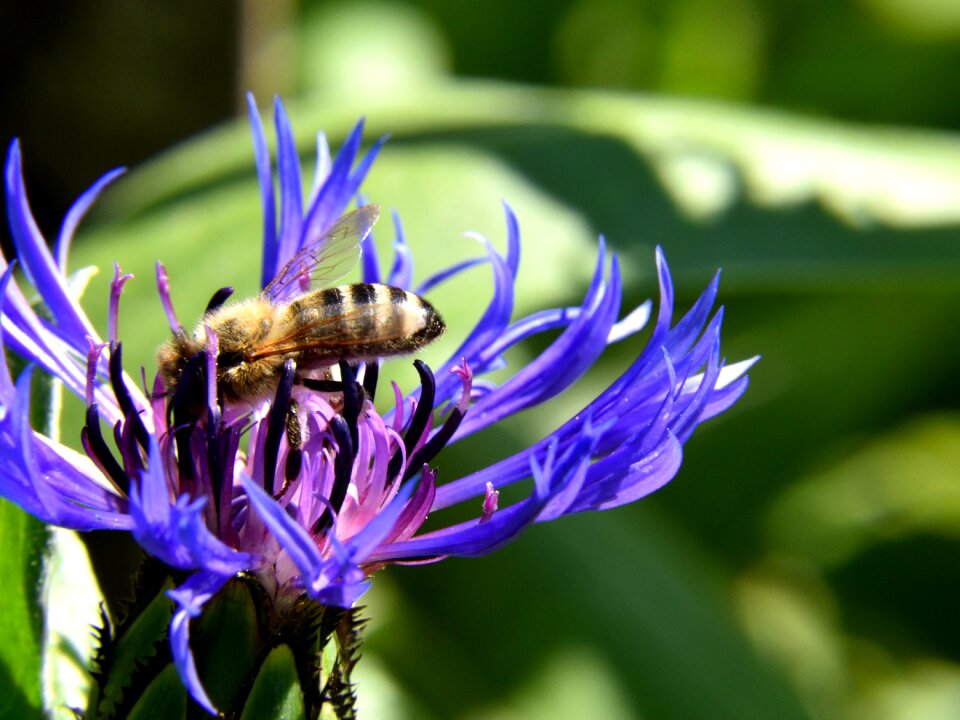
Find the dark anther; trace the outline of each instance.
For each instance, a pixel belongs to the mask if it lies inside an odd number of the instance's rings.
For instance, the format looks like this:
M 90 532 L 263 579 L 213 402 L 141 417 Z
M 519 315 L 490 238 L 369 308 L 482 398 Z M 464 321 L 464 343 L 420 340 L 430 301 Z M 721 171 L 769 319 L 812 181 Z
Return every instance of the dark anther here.
M 180 477 L 185 480 L 196 478 L 190 448 L 190 441 L 196 422 L 206 407 L 206 396 L 205 375 L 206 353 L 201 351 L 191 357 L 181 371 L 168 412 L 172 415 L 172 423 L 168 418 L 168 423 L 173 427 L 177 453 Z
M 148 434 L 130 396 L 123 378 L 122 361 L 122 343 L 115 343 L 111 349 L 109 364 L 109 372 L 114 393 L 118 403 L 125 417 L 130 419 L 133 423 L 133 428 L 138 442 L 145 452 L 148 448 Z
M 129 492 L 129 478 L 108 447 L 102 435 L 98 410 L 98 406 L 95 402 L 86 409 L 86 424 L 81 432 L 81 441 L 87 453 L 113 483 L 118 490 L 125 494 Z
M 223 486 L 227 480 L 224 470 L 224 454 L 223 441 L 221 437 L 219 408 L 214 408 L 214 418 L 209 418 L 206 424 L 206 447 L 211 491 L 213 498 L 212 506 L 208 506 L 208 511 L 212 511 L 215 517 L 216 527 L 220 526 L 221 495 Z
M 293 482 L 299 475 L 302 468 L 302 450 L 298 448 L 289 451 L 285 468 L 285 480 L 286 484 Z
M 281 487 L 274 495 L 274 499 L 279 501 L 287 491 L 292 483 L 298 476 L 302 467 L 302 450 L 298 447 L 289 450 L 284 468 L 284 475 Z
M 343 407 L 341 414 L 349 429 L 352 446 L 356 449 L 358 442 L 358 418 L 363 399 L 362 395 L 363 390 L 357 382 L 354 368 L 342 359 L 339 364 L 343 386 Z
M 439 430 L 415 453 L 408 463 L 407 469 L 402 480 L 407 481 L 422 469 L 423 465 L 429 463 L 449 441 L 460 425 L 465 414 L 455 407 Z
M 363 388 L 367 396 L 372 402 L 375 398 L 379 372 L 379 362 L 376 360 L 370 360 L 365 365 L 365 371 L 363 384 Z
M 292 450 L 301 448 L 303 441 L 303 433 L 298 414 L 299 406 L 296 400 L 291 399 L 289 403 L 287 414 L 285 420 L 285 430 L 289 448 Z
M 355 447 L 352 440 L 347 423 L 343 418 L 335 416 L 331 421 L 330 426 L 338 446 L 338 451 L 334 461 L 334 485 L 329 499 L 334 510 L 339 511 L 346 496 L 353 468 Z
M 232 484 L 242 429 L 235 425 L 223 428 L 219 435 L 218 439 L 220 450 L 220 457 L 223 461 L 222 472 L 222 483 L 214 483 L 214 491 L 217 504 L 217 520 L 220 538 L 230 540 L 236 538 L 236 533 L 231 523 L 232 519 L 231 506 L 233 501 Z
M 263 487 L 267 492 L 272 494 L 280 443 L 287 426 L 287 418 L 290 407 L 291 394 L 296 367 L 295 362 L 291 359 L 287 359 L 284 364 L 283 371 L 269 416 L 266 439 L 264 446 L 263 466 L 264 470 Z
M 196 479 L 196 475 L 190 449 L 190 441 L 195 425 L 195 421 L 191 421 L 190 423 L 176 427 L 174 431 L 174 437 L 177 450 L 177 464 L 181 483 Z
M 113 425 L 113 439 L 118 449 L 121 449 L 121 456 L 122 454 L 122 449 L 124 444 L 123 423 L 119 421 Z
M 136 430 L 136 421 L 132 419 L 132 414 L 128 414 L 124 419 L 123 423 L 118 422 L 114 428 L 115 437 L 117 437 L 117 446 L 120 451 L 126 471 L 129 476 L 137 476 L 144 468 L 144 463 L 134 438 Z
M 205 313 L 209 313 L 219 308 L 234 292 L 234 288 L 228 286 L 220 289 L 215 292 L 208 303 Z
M 333 512 L 339 512 L 348 490 L 352 472 L 354 457 L 354 447 L 351 440 L 350 431 L 346 421 L 340 416 L 334 416 L 329 425 L 337 444 L 338 449 L 334 462 L 334 483 L 329 499 Z M 330 509 L 326 508 L 312 528 L 313 534 L 318 534 L 331 526 L 333 519 Z
M 415 360 L 414 365 L 420 377 L 422 390 L 418 404 L 404 437 L 404 445 L 407 456 L 409 459 L 411 451 L 419 441 L 433 412 L 436 385 L 434 375 L 428 366 L 420 360 Z M 398 448 L 391 460 L 388 467 L 388 477 L 393 477 L 400 471 L 403 458 Z M 408 467 L 419 467 L 412 465 L 408 462 Z
M 206 354 L 202 350 L 189 358 L 180 372 L 170 407 L 173 415 L 173 424 L 182 425 L 200 418 L 206 408 L 206 383 L 205 378 Z

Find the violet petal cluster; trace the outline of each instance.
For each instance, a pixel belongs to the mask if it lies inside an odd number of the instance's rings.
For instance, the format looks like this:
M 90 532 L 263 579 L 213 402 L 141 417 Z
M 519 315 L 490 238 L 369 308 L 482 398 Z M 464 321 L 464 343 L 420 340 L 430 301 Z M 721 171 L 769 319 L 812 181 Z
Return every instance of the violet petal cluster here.
M 105 175 L 71 207 L 52 251 L 38 230 L 26 199 L 19 145 L 12 143 L 5 167 L 7 212 L 22 276 L 46 308 L 37 313 L 13 276 L 13 266 L 1 259 L 2 343 L 31 364 L 14 382 L 0 351 L 0 494 L 44 521 L 75 530 L 110 529 L 130 532 L 148 553 L 190 576 L 170 594 L 178 606 L 169 629 L 173 657 L 190 694 L 211 713 L 216 712 L 197 674 L 190 646 L 190 622 L 230 578 L 241 572 L 253 573 L 279 604 L 305 593 L 323 604 L 349 607 L 366 591 L 372 571 L 386 563 L 482 555 L 507 544 L 531 524 L 582 511 L 604 509 L 637 500 L 672 480 L 681 465 L 683 444 L 699 424 L 732 406 L 747 388 L 750 360 L 727 366 L 719 353 L 722 310 L 714 311 L 717 278 L 678 322 L 673 321 L 674 288 L 662 252 L 655 254 L 661 296 L 651 338 L 632 365 L 591 403 L 537 444 L 464 477 L 439 484 L 435 460 L 444 447 L 563 392 L 591 367 L 608 344 L 626 339 L 650 318 L 650 302 L 621 317 L 621 279 L 617 259 L 600 246 L 592 282 L 579 306 L 548 309 L 514 321 L 514 293 L 520 257 L 519 228 L 513 212 L 506 207 L 506 253 L 484 240 L 485 254 L 414 284 L 412 259 L 398 222 L 393 267 L 382 275 L 372 237 L 363 239 L 363 281 L 382 282 L 422 294 L 480 264 L 491 268 L 494 294 L 482 317 L 446 363 L 434 371 L 418 360 L 419 387 L 405 395 L 395 388 L 393 408 L 381 414 L 374 405 L 379 363 L 339 363 L 339 391 L 331 393 L 305 387 L 289 360 L 272 396 L 241 412 L 223 406 L 216 387 L 217 336 L 209 331 L 206 351 L 194 359 L 190 377 L 171 398 L 159 380 L 143 388 L 124 371 L 116 323 L 122 286 L 129 278 L 117 268 L 111 290 L 107 338 L 103 340 L 80 307 L 65 266 L 69 245 L 81 217 L 119 172 Z M 324 137 L 319 135 L 315 177 L 305 199 L 300 161 L 283 105 L 275 103 L 277 149 L 274 167 L 256 106 L 250 99 L 250 115 L 264 211 L 263 286 L 302 246 L 334 224 L 355 198 L 382 142 L 360 155 L 362 124 L 357 125 L 332 160 Z M 29 407 L 34 366 L 57 379 L 88 405 L 81 453 L 31 428 Z M 516 344 L 547 331 L 557 336 L 539 355 L 497 385 L 482 377 L 505 366 L 504 353 Z M 427 515 L 463 502 L 475 503 L 475 519 L 421 533 Z M 514 483 L 531 480 L 532 491 L 524 500 L 499 508 L 499 491 Z M 158 265 L 159 295 L 174 331 L 180 327 L 164 270 Z M 303 443 L 293 443 L 284 430 L 292 409 L 303 429 Z

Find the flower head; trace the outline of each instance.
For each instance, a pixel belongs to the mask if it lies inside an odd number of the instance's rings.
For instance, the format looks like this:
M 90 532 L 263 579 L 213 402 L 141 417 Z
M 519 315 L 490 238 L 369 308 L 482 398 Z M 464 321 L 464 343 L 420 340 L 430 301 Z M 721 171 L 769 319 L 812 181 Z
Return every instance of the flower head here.
M 207 710 L 214 711 L 195 670 L 189 637 L 190 621 L 230 578 L 241 572 L 254 575 L 279 606 L 305 595 L 328 606 L 349 607 L 366 591 L 371 573 L 386 563 L 484 555 L 511 541 L 529 525 L 572 513 L 609 508 L 639 499 L 670 481 L 680 468 L 683 445 L 698 424 L 730 407 L 746 389 L 751 360 L 725 367 L 720 355 L 721 311 L 711 314 L 717 291 L 716 277 L 682 319 L 673 323 L 673 288 L 664 256 L 657 250 L 660 305 L 650 341 L 627 371 L 585 408 L 535 445 L 466 476 L 439 483 L 435 460 L 446 446 L 561 393 L 589 369 L 607 345 L 627 338 L 648 322 L 650 302 L 620 318 L 621 280 L 617 260 L 601 244 L 592 281 L 580 306 L 550 309 L 512 321 L 520 243 L 517 219 L 506 207 L 507 249 L 503 254 L 484 239 L 484 254 L 414 284 L 412 262 L 399 227 L 392 270 L 383 278 L 371 237 L 363 237 L 363 282 L 386 284 L 423 295 L 473 266 L 486 264 L 493 274 L 494 298 L 448 362 L 433 370 L 418 360 L 419 387 L 405 395 L 395 385 L 393 407 L 382 414 L 374 407 L 379 361 L 342 359 L 334 372 L 304 377 L 291 357 L 278 364 L 264 391 L 240 403 L 226 400 L 217 379 L 223 364 L 216 327 L 205 325 L 197 352 L 184 360 L 175 389 L 165 386 L 161 377 L 142 388 L 124 371 L 116 321 L 125 277 L 117 266 L 111 289 L 107 338 L 103 341 L 82 310 L 66 272 L 67 250 L 78 221 L 117 172 L 104 176 L 70 209 L 52 253 L 33 221 L 24 188 L 19 145 L 11 145 L 5 173 L 8 215 L 22 273 L 47 308 L 43 317 L 30 305 L 5 260 L 1 262 L 2 340 L 12 350 L 61 382 L 88 405 L 81 454 L 30 428 L 31 368 L 14 381 L 0 353 L 0 493 L 46 522 L 77 530 L 110 529 L 130 532 L 147 552 L 189 577 L 170 594 L 178 606 L 169 630 L 174 660 L 189 691 Z M 257 109 L 251 99 L 250 112 L 264 211 L 263 286 L 267 285 L 298 252 L 328 231 L 355 197 L 381 143 L 360 156 L 362 125 L 358 124 L 334 160 L 320 135 L 315 179 L 304 202 L 298 154 L 282 105 L 276 103 L 277 161 L 273 168 Z M 482 376 L 505 366 L 503 354 L 515 345 L 549 330 L 559 334 L 544 351 L 497 386 Z M 475 519 L 422 533 L 426 515 L 463 502 L 475 503 Z M 158 263 L 157 284 L 174 335 L 183 334 L 164 269 Z M 500 508 L 501 489 L 531 479 L 533 489 L 525 499 Z M 271 300 L 282 306 L 304 290 L 289 282 Z M 230 292 L 216 292 L 210 308 L 219 308 Z

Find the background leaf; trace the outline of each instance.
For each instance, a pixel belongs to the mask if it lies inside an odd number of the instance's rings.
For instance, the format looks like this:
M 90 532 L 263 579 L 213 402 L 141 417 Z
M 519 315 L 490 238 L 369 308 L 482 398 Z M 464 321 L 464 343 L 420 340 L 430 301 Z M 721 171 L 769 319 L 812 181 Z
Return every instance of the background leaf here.
M 477 250 L 460 232 L 473 229 L 503 243 L 502 199 L 518 211 L 524 242 L 518 313 L 579 300 L 602 232 L 624 261 L 629 304 L 654 293 L 652 247 L 664 245 L 683 308 L 722 265 L 725 355 L 732 360 L 763 353 L 744 402 L 691 439 L 678 480 L 640 505 L 536 528 L 496 557 L 381 572 L 370 596 L 370 638 L 357 672 L 362 695 L 383 692 L 376 717 L 524 717 L 554 707 L 556 719 L 602 708 L 609 717 L 798 717 L 897 720 L 955 716 L 960 689 L 960 625 L 956 618 L 957 500 L 949 490 L 960 469 L 953 451 L 957 397 L 960 144 L 954 87 L 959 25 L 949 3 L 839 2 L 814 8 L 775 0 L 557 1 L 544 8 L 498 0 L 483 4 L 415 0 L 402 4 L 276 3 L 246 14 L 236 92 L 254 87 L 265 111 L 274 92 L 283 91 L 308 165 L 318 128 L 336 143 L 362 114 L 370 137 L 392 133 L 366 189 L 370 199 L 401 212 L 420 275 Z M 153 259 L 168 264 L 180 317 L 195 319 L 213 290 L 229 282 L 243 295 L 256 292 L 260 219 L 247 126 L 238 120 L 185 143 L 140 168 L 110 191 L 82 237 L 71 265 L 120 263 L 139 277 L 127 286 L 120 322 L 129 359 L 147 365 L 167 332 L 152 284 Z M 45 22 L 34 78 L 51 66 L 54 103 L 11 102 L 4 121 L 29 108 L 34 118 L 24 126 L 27 179 L 66 175 L 88 182 L 115 162 L 130 162 L 129 137 L 166 145 L 150 129 L 210 125 L 211 102 L 224 94 L 217 58 L 239 54 L 232 45 L 164 40 L 153 8 L 149 33 L 133 22 L 88 24 L 98 68 L 63 61 L 56 28 Z M 617 346 L 569 394 L 442 455 L 441 480 L 460 475 L 542 437 L 623 369 L 642 345 L 642 338 Z M 433 297 L 452 329 L 426 359 L 441 358 L 478 315 L 490 292 L 482 268 L 469 277 L 470 294 L 451 287 Z M 190 69 L 178 82 L 149 82 L 156 46 L 167 59 L 159 77 Z M 87 295 L 91 312 L 104 316 L 107 271 Z M 192 29 L 225 22 L 201 23 L 176 1 L 164 7 Z M 199 62 L 217 89 L 190 95 Z M 114 36 L 145 48 L 116 58 Z M 392 372 L 407 387 L 413 379 L 409 366 L 395 362 Z M 115 93 L 116 106 L 102 102 L 106 87 L 150 88 Z M 382 220 L 376 238 L 386 250 L 393 232 Z M 133 83 L 111 87 L 111 73 L 126 70 Z
M 423 96 L 369 110 L 371 135 L 390 122 L 395 130 L 365 189 L 371 199 L 400 209 L 420 276 L 476 251 L 458 231 L 477 228 L 503 244 L 500 198 L 507 198 L 519 215 L 524 243 L 518 313 L 576 300 L 595 252 L 592 228 L 603 228 L 626 261 L 629 299 L 636 304 L 651 294 L 652 246 L 664 244 L 681 295 L 690 299 L 716 265 L 724 264 L 723 300 L 729 304 L 726 355 L 736 360 L 759 350 L 765 354 L 744 404 L 694 437 L 679 482 L 639 507 L 539 528 L 496 558 L 389 572 L 401 610 L 372 616 L 371 652 L 379 654 L 424 711 L 443 717 L 473 707 L 480 718 L 503 697 L 519 699 L 562 659 L 585 653 L 609 667 L 610 703 L 662 718 L 771 716 L 804 718 L 817 703 L 813 692 L 802 704 L 783 675 L 763 660 L 780 628 L 755 623 L 740 631 L 735 618 L 771 588 L 755 563 L 766 562 L 754 539 L 767 522 L 766 507 L 837 438 L 895 417 L 943 384 L 937 374 L 916 378 L 917 363 L 949 365 L 959 296 L 951 276 L 960 258 L 944 209 L 886 175 L 960 187 L 960 143 L 913 132 L 872 131 L 710 104 L 584 93 L 570 94 L 478 84 L 437 86 Z M 165 330 L 150 278 L 153 259 L 160 255 L 170 271 L 180 317 L 197 317 L 212 290 L 230 281 L 242 295 L 255 292 L 260 220 L 245 128 L 230 127 L 170 152 L 119 185 L 73 260 L 79 264 L 116 258 L 139 279 L 128 285 L 120 320 L 126 350 L 144 365 Z M 450 479 L 543 436 L 563 417 L 575 412 L 638 352 L 638 341 L 614 348 L 574 392 L 445 453 L 440 471 Z M 442 357 L 479 314 L 489 293 L 482 271 L 475 271 L 477 293 L 436 292 L 452 332 L 427 358 Z M 306 101 L 289 105 L 295 127 L 344 131 L 355 113 L 348 104 Z M 698 172 L 727 184 L 723 201 L 696 207 Z M 871 186 L 835 181 L 837 175 L 866 176 L 886 168 Z M 376 233 L 382 247 L 391 239 L 387 222 Z M 393 373 L 408 385 L 404 363 L 394 363 Z M 307 163 L 311 134 L 300 135 Z M 790 596 L 795 607 L 807 608 L 809 600 Z M 821 661 L 836 666 L 836 650 Z M 819 418 L 796 425 L 790 418 Z M 840 631 L 829 625 L 819 637 Z M 613 558 L 632 558 L 627 568 Z
M 41 623 L 38 605 L 37 590 L 40 574 L 40 561 L 47 538 L 47 530 L 44 525 L 8 502 L 1 502 L 0 507 L 0 547 L 4 548 L 0 556 L 0 577 L 5 578 L 4 607 L 4 621 L 0 625 L 0 659 L 2 659 L 0 685 L 5 690 L 0 696 L 0 714 L 11 717 L 41 718 L 40 669 Z

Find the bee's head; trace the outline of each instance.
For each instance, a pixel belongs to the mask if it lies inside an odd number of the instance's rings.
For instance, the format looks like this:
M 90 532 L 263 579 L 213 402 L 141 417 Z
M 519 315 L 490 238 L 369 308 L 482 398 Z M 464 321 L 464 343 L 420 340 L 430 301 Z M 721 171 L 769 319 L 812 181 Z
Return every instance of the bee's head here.
M 179 381 L 183 370 L 190 358 L 203 350 L 203 345 L 196 339 L 189 336 L 184 332 L 180 331 L 174 335 L 158 349 L 157 354 L 158 371 L 168 392 L 172 393 Z

